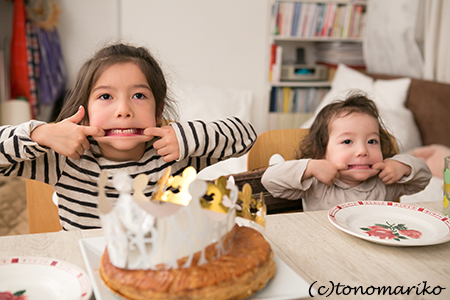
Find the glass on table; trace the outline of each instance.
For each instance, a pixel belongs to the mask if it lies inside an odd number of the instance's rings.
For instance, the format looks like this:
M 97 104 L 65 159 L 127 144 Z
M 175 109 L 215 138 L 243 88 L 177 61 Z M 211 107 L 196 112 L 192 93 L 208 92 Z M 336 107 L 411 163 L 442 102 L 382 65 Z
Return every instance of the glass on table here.
M 450 156 L 448 156 L 444 158 L 444 180 L 443 199 L 443 212 L 446 216 L 450 217 Z

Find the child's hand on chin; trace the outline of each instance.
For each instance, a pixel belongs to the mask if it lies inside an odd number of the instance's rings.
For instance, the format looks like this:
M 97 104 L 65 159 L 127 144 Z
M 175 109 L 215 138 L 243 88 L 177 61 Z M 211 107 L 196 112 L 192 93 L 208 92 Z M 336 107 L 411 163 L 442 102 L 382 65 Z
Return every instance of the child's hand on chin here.
M 154 142 L 153 146 L 157 151 L 158 155 L 162 156 L 164 161 L 167 162 L 178 160 L 180 156 L 180 151 L 175 131 L 171 126 L 164 126 L 160 127 L 149 127 L 144 130 L 144 135 L 151 137 L 151 138 L 156 137 L 160 138 Z
M 31 136 L 32 140 L 42 146 L 45 146 L 50 148 L 56 152 L 72 159 L 78 159 L 84 152 L 86 150 L 90 149 L 90 144 L 86 136 L 101 137 L 105 135 L 104 129 L 97 127 L 78 125 L 78 123 L 82 121 L 85 113 L 84 107 L 80 106 L 80 107 L 76 114 L 56 124 L 47 124 L 39 126 L 32 131 Z

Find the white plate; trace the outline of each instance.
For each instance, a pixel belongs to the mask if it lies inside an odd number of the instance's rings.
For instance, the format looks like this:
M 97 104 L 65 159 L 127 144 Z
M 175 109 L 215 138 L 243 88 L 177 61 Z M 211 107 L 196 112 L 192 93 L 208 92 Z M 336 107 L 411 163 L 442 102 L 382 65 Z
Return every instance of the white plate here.
M 419 246 L 439 244 L 450 240 L 450 220 L 443 215 L 426 209 L 422 207 L 415 206 L 405 203 L 401 203 L 382 201 L 356 201 L 338 205 L 329 210 L 328 217 L 331 223 L 341 230 L 354 236 L 373 242 L 387 245 L 400 246 Z
M 19 291 L 25 290 L 24 294 L 28 299 L 65 300 L 85 300 L 90 299 L 92 293 L 90 281 L 86 273 L 78 267 L 67 262 L 50 258 L 40 257 L 8 257 L 6 258 L 0 258 L 0 292 L 10 292 L 14 294 Z
M 275 275 L 265 288 L 253 295 L 251 299 L 272 300 L 280 300 L 299 299 L 309 297 L 310 291 L 314 296 L 317 293 L 315 289 L 311 288 L 311 292 L 310 289 L 310 285 L 279 258 L 275 255 L 274 260 L 277 266 Z M 98 238 L 92 238 L 82 239 L 79 241 L 81 249 L 93 287 L 96 300 L 107 300 L 118 299 L 112 293 L 107 290 L 102 281 L 99 274 L 99 262 L 102 254 L 105 248 L 105 240 L 102 236 Z

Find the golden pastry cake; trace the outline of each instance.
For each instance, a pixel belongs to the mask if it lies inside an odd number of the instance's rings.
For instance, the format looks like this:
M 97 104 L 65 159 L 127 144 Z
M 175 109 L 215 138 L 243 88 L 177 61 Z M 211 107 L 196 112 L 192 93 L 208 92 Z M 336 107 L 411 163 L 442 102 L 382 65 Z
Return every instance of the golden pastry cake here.
M 117 268 L 110 262 L 107 249 L 103 254 L 100 263 L 100 274 L 103 281 L 108 287 L 124 299 L 142 300 L 149 299 L 243 299 L 252 295 L 264 287 L 273 276 L 276 268 L 273 258 L 273 253 L 269 244 L 259 232 L 249 227 L 240 227 L 236 225 L 232 239 L 232 246 L 228 253 L 208 263 L 200 265 L 193 264 L 187 268 L 163 270 L 130 270 Z M 207 253 L 215 247 L 208 247 Z
M 147 184 L 148 178 L 141 174 L 133 179 L 127 174 L 115 174 L 112 180 L 115 188 L 121 193 L 115 206 L 106 201 L 105 192 L 108 176 L 103 172 L 99 181 L 99 199 L 98 204 L 106 246 L 105 250 L 100 260 L 100 276 L 105 285 L 117 296 L 127 299 L 241 299 L 249 297 L 263 288 L 274 275 L 276 268 L 271 247 L 259 231 L 253 228 L 263 228 L 266 209 L 262 198 L 257 200 L 253 198 L 250 185 L 244 186 L 241 193 L 233 182 L 222 177 L 212 183 L 194 179 L 196 174 L 194 169 L 186 168 L 181 176 L 169 177 L 170 168 L 158 182 L 150 200 L 146 199 L 143 190 Z M 250 222 L 250 227 L 236 225 L 236 215 Z

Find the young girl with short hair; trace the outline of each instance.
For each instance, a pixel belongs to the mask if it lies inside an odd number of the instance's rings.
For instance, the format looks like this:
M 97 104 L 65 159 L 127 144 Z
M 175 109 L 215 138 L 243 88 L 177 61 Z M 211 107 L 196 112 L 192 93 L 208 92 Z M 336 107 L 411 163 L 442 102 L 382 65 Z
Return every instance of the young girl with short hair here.
M 208 123 L 202 121 L 174 122 L 164 126 L 174 110 L 174 102 L 168 98 L 166 81 L 159 65 L 146 48 L 122 44 L 116 44 L 101 49 L 81 67 L 74 86 L 56 122 L 52 125 L 32 120 L 17 126 L 0 126 L 0 174 L 7 176 L 19 176 L 44 182 L 53 186 L 57 194 L 60 220 L 64 230 L 101 228 L 97 209 L 98 179 L 103 170 L 108 171 L 107 197 L 114 205 L 120 195 L 114 188 L 111 180 L 114 174 L 125 171 L 133 177 L 143 173 L 149 176 L 149 182 L 144 192 L 147 197 L 151 196 L 154 185 L 162 176 L 169 165 L 172 169 L 172 175 L 180 175 L 186 167 L 193 166 L 197 171 L 224 159 L 245 154 L 256 141 L 256 133 L 251 124 L 236 117 L 232 117 Z
M 352 94 L 346 100 L 333 102 L 323 108 L 314 120 L 309 133 L 300 146 L 300 157 L 296 160 L 283 162 L 269 167 L 262 176 L 262 184 L 275 197 L 290 199 L 303 199 L 303 210 L 307 211 L 325 209 L 329 209 L 338 204 L 358 200 L 372 200 L 393 201 L 404 195 L 414 194 L 424 189 L 428 184 L 432 176 L 424 161 L 407 154 L 395 154 L 395 148 L 394 143 L 380 118 L 378 110 L 374 102 L 361 94 Z

